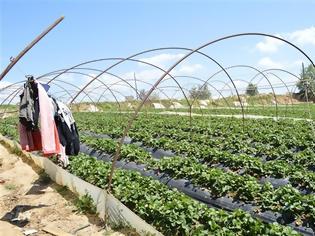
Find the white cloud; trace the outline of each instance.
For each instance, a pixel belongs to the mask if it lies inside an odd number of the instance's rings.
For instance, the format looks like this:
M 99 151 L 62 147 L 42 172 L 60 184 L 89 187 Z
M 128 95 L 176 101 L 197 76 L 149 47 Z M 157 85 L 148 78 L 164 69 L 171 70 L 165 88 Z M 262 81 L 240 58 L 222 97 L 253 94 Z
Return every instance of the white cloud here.
M 302 45 L 309 44 L 315 45 L 315 26 L 312 26 L 312 27 L 301 30 L 298 30 L 294 32 L 290 33 L 289 34 L 289 39 L 290 39 L 297 43 Z
M 271 68 L 283 69 L 284 67 L 285 66 L 281 63 L 273 61 L 272 59 L 268 57 L 263 57 L 265 58 L 260 59 L 258 63 L 259 66 L 265 69 L 266 68 L 270 69 Z
M 133 72 L 128 72 L 122 75 L 123 78 L 131 80 L 134 80 L 134 73 L 137 80 L 141 80 L 145 82 L 153 84 L 154 83 L 161 77 L 164 72 L 156 69 L 146 69 L 148 70 L 144 70 Z
M 162 53 L 164 54 L 160 54 L 152 57 L 142 58 L 141 58 L 138 60 L 153 64 L 157 66 L 164 66 L 166 63 L 173 62 L 171 61 L 175 62 L 184 56 L 186 54 L 176 54 Z M 146 65 L 144 64 L 139 62 L 138 64 L 141 65 Z
M 190 65 L 184 65 L 179 68 L 178 71 L 179 72 L 187 74 L 191 74 L 203 68 L 204 67 L 200 64 L 194 64 Z
M 1 81 L 0 84 L 0 103 L 1 103 L 6 99 L 5 105 L 6 104 L 11 101 L 11 99 L 14 94 L 15 96 L 15 97 L 11 102 L 11 104 L 14 104 L 18 102 L 19 100 L 19 94 L 20 93 L 16 94 L 15 90 L 19 88 L 21 85 L 22 84 L 14 85 L 6 89 L 3 89 L 12 84 L 11 82 L 3 81 Z M 10 96 L 9 98 L 7 97 Z M 1 90 L 2 89 L 4 90 Z
M 311 27 L 304 29 L 286 33 L 276 34 L 278 37 L 286 39 L 292 42 L 301 46 L 307 45 L 311 45 L 315 46 L 315 26 L 311 26 Z M 256 49 L 264 53 L 273 53 L 278 51 L 280 46 L 284 45 L 284 42 L 281 41 L 273 38 L 268 37 L 264 37 L 264 40 L 256 44 Z
M 0 81 L 0 89 L 4 88 L 12 84 L 11 82 L 4 81 Z
M 262 41 L 257 44 L 256 43 L 256 47 L 259 51 L 267 53 L 272 53 L 278 51 L 279 46 L 283 45 L 285 43 L 281 41 L 273 38 L 267 37 L 265 37 L 263 41 Z

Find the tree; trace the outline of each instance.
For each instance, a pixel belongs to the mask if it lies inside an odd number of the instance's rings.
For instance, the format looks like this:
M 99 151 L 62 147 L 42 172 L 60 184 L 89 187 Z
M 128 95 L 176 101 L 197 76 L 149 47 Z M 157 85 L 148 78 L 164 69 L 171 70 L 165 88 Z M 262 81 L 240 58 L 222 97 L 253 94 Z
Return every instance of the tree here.
M 307 100 L 307 99 L 310 100 L 315 101 L 315 69 L 311 64 L 305 69 L 304 70 L 304 65 L 302 65 L 301 80 L 300 79 L 297 83 L 297 86 L 299 90 L 298 95 L 300 99 Z
M 138 91 L 138 97 L 141 101 L 142 100 L 145 98 L 146 94 L 146 90 L 144 89 L 142 89 Z
M 211 97 L 211 93 L 208 88 L 207 84 L 203 85 L 200 85 L 196 87 L 194 87 L 189 90 L 190 96 L 190 98 L 195 99 L 203 100 L 210 99 Z
M 138 92 L 138 96 L 140 100 L 144 100 L 145 97 L 148 91 L 147 91 L 144 89 L 140 89 Z M 149 99 L 149 100 L 154 101 L 154 100 L 158 100 L 160 99 L 158 93 L 157 95 L 156 91 L 154 91 L 150 94 Z
M 254 83 L 249 83 L 246 89 L 246 95 L 253 96 L 257 95 L 259 93 L 258 90 L 257 85 L 253 84 Z
M 131 95 L 127 95 L 129 96 L 125 96 L 125 101 L 129 101 L 127 102 L 134 101 L 135 100 L 133 96 Z

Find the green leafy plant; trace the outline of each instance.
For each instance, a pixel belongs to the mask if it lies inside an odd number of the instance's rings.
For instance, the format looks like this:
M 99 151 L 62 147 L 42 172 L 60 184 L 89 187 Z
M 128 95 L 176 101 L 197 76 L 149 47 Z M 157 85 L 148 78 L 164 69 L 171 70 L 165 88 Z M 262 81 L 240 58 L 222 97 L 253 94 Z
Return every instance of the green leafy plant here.
M 77 209 L 77 211 L 81 213 L 96 214 L 96 206 L 94 204 L 93 200 L 90 195 L 86 194 L 85 195 L 78 197 L 75 201 L 75 205 Z

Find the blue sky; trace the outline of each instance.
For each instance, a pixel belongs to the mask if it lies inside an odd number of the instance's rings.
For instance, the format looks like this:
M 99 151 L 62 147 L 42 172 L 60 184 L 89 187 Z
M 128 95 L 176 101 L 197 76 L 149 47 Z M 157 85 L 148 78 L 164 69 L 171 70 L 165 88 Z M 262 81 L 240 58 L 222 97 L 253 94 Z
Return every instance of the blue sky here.
M 173 46 L 195 48 L 206 42 L 229 34 L 247 32 L 260 32 L 278 35 L 295 43 L 303 49 L 315 61 L 315 1 L 309 0 L 292 1 L 288 0 L 216 1 L 159 1 L 155 0 L 141 1 L 130 0 L 126 1 L 66 0 L 62 1 L 50 0 L 0 0 L 0 69 L 3 70 L 9 62 L 9 58 L 16 55 L 37 35 L 57 18 L 65 15 L 64 21 L 51 32 L 22 58 L 3 80 L 2 85 L 22 80 L 24 74 L 33 74 L 37 76 L 58 69 L 63 69 L 87 60 L 110 57 L 126 57 L 137 52 L 151 48 Z M 300 73 L 301 62 L 308 64 L 307 60 L 293 49 L 281 43 L 261 37 L 245 37 L 230 40 L 211 46 L 203 50 L 221 63 L 225 67 L 238 64 L 247 64 L 261 69 L 270 68 L 283 68 L 291 71 L 296 74 Z M 191 75 L 206 78 L 217 71 L 218 67 L 199 56 L 194 56 L 177 67 L 173 74 L 180 75 Z M 131 77 L 134 72 L 141 78 L 154 82 L 161 73 L 139 64 L 130 62 L 112 71 L 122 76 Z M 144 55 L 137 58 L 161 65 L 165 69 L 187 52 L 183 51 L 171 50 Z M 248 69 L 231 70 L 231 74 L 235 80 L 241 78 L 246 80 L 256 74 Z M 78 76 L 69 75 L 66 79 L 81 86 L 88 80 Z M 104 69 L 111 63 L 107 62 L 93 65 L 99 69 Z M 194 81 L 186 80 L 182 82 L 188 87 L 193 85 Z M 283 75 L 285 80 L 289 82 L 293 80 Z

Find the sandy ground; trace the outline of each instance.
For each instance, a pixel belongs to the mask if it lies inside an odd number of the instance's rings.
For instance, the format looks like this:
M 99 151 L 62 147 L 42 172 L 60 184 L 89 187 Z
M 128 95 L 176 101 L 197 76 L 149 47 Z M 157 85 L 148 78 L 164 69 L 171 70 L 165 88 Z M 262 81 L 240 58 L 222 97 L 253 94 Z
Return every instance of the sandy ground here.
M 94 216 L 88 216 L 77 213 L 73 201 L 75 197 L 71 192 L 52 182 L 43 174 L 38 174 L 27 164 L 22 161 L 18 156 L 11 154 L 0 144 L 0 236 L 15 236 L 24 235 L 24 232 L 30 229 L 36 230 L 38 232 L 29 235 L 52 235 L 43 230 L 46 226 L 64 231 L 73 235 L 124 235 L 117 232 L 109 232 L 102 228 L 104 224 L 99 219 Z

